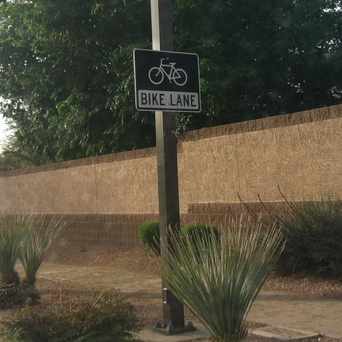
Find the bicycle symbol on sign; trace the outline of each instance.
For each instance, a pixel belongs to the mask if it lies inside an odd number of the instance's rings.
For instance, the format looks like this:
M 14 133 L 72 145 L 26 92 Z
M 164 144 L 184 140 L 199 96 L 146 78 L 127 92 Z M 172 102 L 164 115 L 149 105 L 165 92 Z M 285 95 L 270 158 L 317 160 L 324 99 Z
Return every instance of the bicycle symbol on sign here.
M 149 70 L 148 75 L 150 82 L 155 85 L 159 85 L 163 83 L 166 77 L 170 83 L 174 82 L 173 83 L 178 86 L 183 86 L 187 83 L 188 79 L 188 75 L 184 69 L 175 67 L 176 63 L 170 62 L 172 63 L 165 63 L 165 58 L 162 58 L 160 62 L 160 67 L 153 67 Z

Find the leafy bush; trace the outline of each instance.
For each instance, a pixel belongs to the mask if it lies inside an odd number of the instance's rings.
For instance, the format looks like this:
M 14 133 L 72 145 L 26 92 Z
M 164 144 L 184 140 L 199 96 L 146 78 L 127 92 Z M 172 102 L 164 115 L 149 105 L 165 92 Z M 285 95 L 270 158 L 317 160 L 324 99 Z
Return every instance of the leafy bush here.
M 147 221 L 139 226 L 139 237 L 142 242 L 147 249 L 150 250 L 157 255 L 160 255 L 160 231 L 159 222 L 155 221 Z M 219 235 L 218 230 L 213 226 L 202 224 L 190 224 L 181 227 L 182 236 L 189 236 L 193 240 L 194 235 L 198 234 L 203 238 L 207 237 L 210 234 L 214 234 L 218 239 Z
M 298 273 L 304 273 L 321 276 L 338 277 L 342 277 L 342 201 L 323 198 L 316 202 L 290 202 L 285 199 L 285 203 L 287 207 L 286 214 L 282 215 L 277 218 L 280 223 L 280 226 L 286 239 L 285 250 L 279 262 L 278 271 L 285 274 Z
M 160 233 L 159 222 L 155 221 L 148 221 L 146 222 L 145 222 L 139 226 L 139 237 L 140 239 L 143 243 L 146 248 L 154 252 L 155 254 L 160 255 Z
M 132 306 L 128 303 L 117 293 L 108 293 L 100 295 L 94 295 L 90 300 L 81 302 L 76 300 L 66 303 L 59 303 L 42 308 L 36 309 L 31 307 L 20 310 L 12 320 L 4 322 L 3 336 L 6 337 L 6 341 L 19 342 L 110 342 L 114 341 L 123 342 L 134 340 L 132 333 L 138 329 L 138 321 Z
M 171 290 L 180 301 L 184 302 L 208 329 L 216 340 L 222 342 L 237 341 L 243 338 L 247 333 L 246 322 L 245 320 L 252 304 L 270 272 L 281 254 L 283 245 L 283 238 L 280 230 L 274 225 L 266 228 L 261 222 L 253 223 L 248 219 L 240 219 L 231 219 L 227 227 L 222 227 L 219 239 L 213 234 L 202 236 L 198 234 L 185 238 L 170 231 L 172 246 L 163 262 L 162 268 L 165 279 Z M 198 248 L 205 250 L 207 252 L 198 254 Z

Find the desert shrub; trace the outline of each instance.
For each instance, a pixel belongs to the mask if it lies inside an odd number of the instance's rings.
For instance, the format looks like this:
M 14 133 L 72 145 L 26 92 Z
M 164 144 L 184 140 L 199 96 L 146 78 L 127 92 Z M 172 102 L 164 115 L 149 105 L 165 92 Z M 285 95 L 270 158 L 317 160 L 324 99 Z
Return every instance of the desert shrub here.
M 52 216 L 41 216 L 39 217 L 29 217 L 26 221 L 24 232 L 19 255 L 20 262 L 21 262 L 25 271 L 25 278 L 23 281 L 23 285 L 27 287 L 34 287 L 36 282 L 36 275 L 46 255 L 47 251 L 53 242 L 57 237 L 59 233 L 64 226 L 63 220 Z
M 220 234 L 217 228 L 211 225 L 202 224 L 196 223 L 198 224 L 191 224 L 185 225 L 181 227 L 181 233 L 182 237 L 190 240 L 194 245 L 197 251 L 197 255 L 201 254 L 206 252 L 207 248 L 205 242 L 213 238 L 217 239 L 219 241 Z M 198 239 L 204 242 L 199 245 L 197 243 Z M 201 258 L 197 259 L 200 263 Z
M 185 225 L 181 227 L 181 231 L 183 236 L 188 236 L 191 240 L 196 241 L 197 241 L 197 237 L 204 240 L 208 239 L 212 235 L 218 239 L 219 239 L 219 233 L 218 229 L 214 226 L 210 225 L 197 223 L 198 224 L 191 224 Z
M 173 248 L 169 250 L 161 267 L 166 281 L 170 289 L 197 317 L 208 329 L 215 339 L 220 342 L 237 341 L 247 335 L 246 318 L 252 304 L 281 253 L 283 248 L 283 238 L 280 230 L 274 225 L 266 227 L 260 222 L 255 223 L 244 217 L 227 220 L 227 226 L 221 228 L 220 239 L 213 234 L 207 235 L 204 239 L 200 234 L 196 234 L 191 238 L 185 238 L 170 230 L 170 234 Z M 198 248 L 205 249 L 206 253 L 198 253 Z
M 160 233 L 159 222 L 155 221 L 148 221 L 146 222 L 145 222 L 139 226 L 139 237 L 142 242 L 147 249 L 158 255 L 160 255 Z
M 23 217 L 17 216 L 0 216 L 0 308 L 1 310 L 10 308 L 17 305 L 23 304 L 25 300 L 24 294 L 20 285 L 20 279 L 18 274 L 15 269 L 15 266 L 18 258 L 23 237 L 23 229 L 24 221 Z
M 35 217 L 31 215 L 6 215 L 0 217 L 0 309 L 7 308 L 25 302 L 27 298 L 36 299 L 40 298 L 35 288 L 36 275 L 49 247 L 59 232 L 63 225 L 63 220 L 45 216 Z M 25 273 L 25 278 L 22 283 L 14 267 L 19 259 L 22 263 Z
M 342 201 L 329 198 L 322 198 L 318 201 L 314 202 L 290 202 L 286 200 L 284 202 L 287 208 L 286 213 L 278 217 L 280 226 L 286 239 L 285 250 L 279 262 L 278 271 L 285 274 L 298 273 L 303 273 L 320 276 L 338 277 L 342 277 Z
M 61 302 L 41 308 L 30 307 L 20 310 L 12 320 L 4 322 L 4 326 L 2 334 L 6 339 L 6 341 L 19 342 L 110 342 L 114 341 L 123 342 L 134 340 L 132 333 L 138 329 L 138 321 L 133 308 L 119 293 L 107 293 L 99 295 L 94 295 L 86 301 L 80 301 L 76 300 L 66 303 Z
M 21 244 L 23 237 L 23 233 L 24 219 L 19 216 L 1 216 L 0 219 L 0 277 L 1 285 L 7 286 L 10 285 L 18 285 L 20 281 L 17 273 L 15 270 L 15 265 L 17 260 L 19 256 Z

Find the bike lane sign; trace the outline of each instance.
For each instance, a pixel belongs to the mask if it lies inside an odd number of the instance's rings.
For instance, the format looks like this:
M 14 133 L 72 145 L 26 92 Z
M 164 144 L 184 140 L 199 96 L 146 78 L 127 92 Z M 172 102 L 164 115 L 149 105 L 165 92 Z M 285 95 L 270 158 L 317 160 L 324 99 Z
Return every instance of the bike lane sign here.
M 134 49 L 134 56 L 135 94 L 135 100 L 137 111 L 157 111 L 180 112 L 201 112 L 201 106 L 200 81 L 199 62 L 199 58 L 197 54 L 139 49 Z

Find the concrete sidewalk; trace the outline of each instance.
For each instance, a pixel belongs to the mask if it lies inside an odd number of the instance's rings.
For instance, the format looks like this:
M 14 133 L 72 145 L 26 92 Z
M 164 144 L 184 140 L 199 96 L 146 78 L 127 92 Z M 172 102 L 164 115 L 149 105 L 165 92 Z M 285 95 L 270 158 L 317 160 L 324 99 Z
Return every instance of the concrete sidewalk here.
M 280 292 L 262 292 L 253 306 L 249 316 L 250 320 L 273 326 L 283 327 L 291 329 L 307 330 L 319 333 L 326 336 L 342 339 L 342 300 L 318 298 L 316 299 L 309 299 L 294 297 L 286 293 Z

